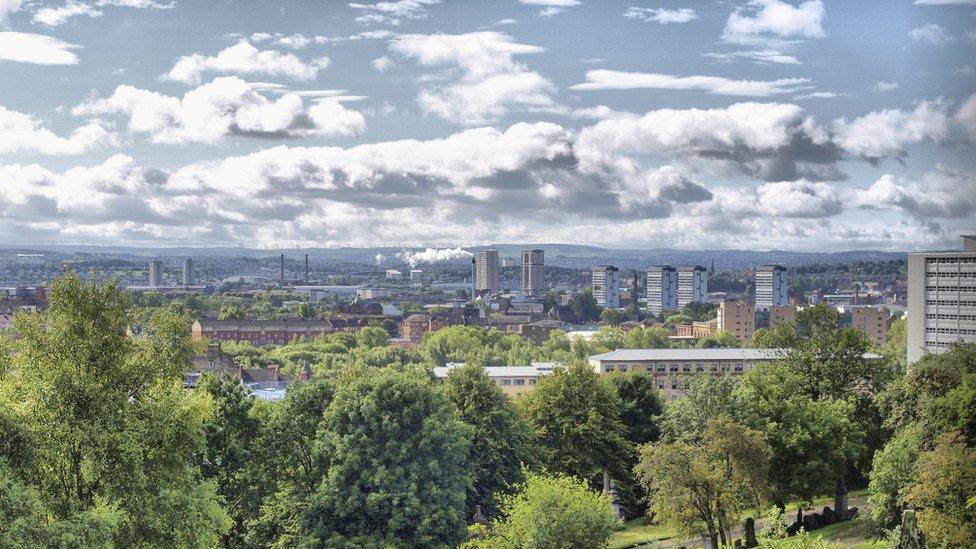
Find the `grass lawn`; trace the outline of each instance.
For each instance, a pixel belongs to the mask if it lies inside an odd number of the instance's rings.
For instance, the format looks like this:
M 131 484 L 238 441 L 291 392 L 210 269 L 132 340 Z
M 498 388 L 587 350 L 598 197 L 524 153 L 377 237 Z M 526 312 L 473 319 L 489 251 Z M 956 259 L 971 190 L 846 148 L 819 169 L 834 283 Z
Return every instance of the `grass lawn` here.
M 643 525 L 643 519 L 637 518 L 626 522 L 623 530 L 615 532 L 611 538 L 609 545 L 609 549 L 619 549 L 627 547 L 637 543 L 645 542 L 660 541 L 673 538 L 677 536 L 678 532 L 674 529 L 666 525 L 659 524 L 647 525 Z

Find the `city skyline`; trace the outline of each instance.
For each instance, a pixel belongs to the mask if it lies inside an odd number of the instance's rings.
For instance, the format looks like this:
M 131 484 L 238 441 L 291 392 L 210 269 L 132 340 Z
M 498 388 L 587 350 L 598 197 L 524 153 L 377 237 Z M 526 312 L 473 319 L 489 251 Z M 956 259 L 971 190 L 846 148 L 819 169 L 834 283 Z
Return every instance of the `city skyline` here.
M 279 243 L 318 248 L 343 243 L 448 246 L 478 241 L 574 243 L 616 248 L 855 250 L 947 250 L 976 226 L 976 16 L 969 0 L 918 0 L 904 3 L 777 0 L 693 2 L 562 0 L 339 2 L 235 2 L 235 9 L 203 1 L 117 0 L 46 2 L 0 0 L 0 73 L 8 84 L 0 102 L 0 243 L 230 246 L 271 247 Z

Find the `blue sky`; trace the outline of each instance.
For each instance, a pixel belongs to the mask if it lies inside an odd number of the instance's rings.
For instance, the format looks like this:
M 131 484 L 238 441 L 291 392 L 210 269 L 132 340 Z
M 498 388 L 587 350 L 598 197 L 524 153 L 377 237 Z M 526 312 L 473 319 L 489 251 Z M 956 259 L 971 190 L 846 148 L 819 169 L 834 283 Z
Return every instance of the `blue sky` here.
M 84 0 L 54 1 L 0 0 L 0 242 L 174 245 L 324 246 L 351 243 L 446 246 L 494 242 L 566 242 L 618 247 L 655 247 L 832 250 L 867 248 L 898 250 L 956 247 L 956 235 L 976 228 L 976 0 L 859 1 L 495 0 L 302 1 Z

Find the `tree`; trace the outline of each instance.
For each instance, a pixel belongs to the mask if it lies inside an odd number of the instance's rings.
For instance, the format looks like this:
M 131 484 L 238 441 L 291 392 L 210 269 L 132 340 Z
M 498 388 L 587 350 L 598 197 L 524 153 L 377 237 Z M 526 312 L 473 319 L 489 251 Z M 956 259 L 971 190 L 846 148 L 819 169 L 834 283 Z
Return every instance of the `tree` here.
M 446 394 L 457 410 L 457 417 L 472 428 L 473 436 L 466 467 L 473 479 L 468 491 L 466 507 L 469 519 L 474 514 L 478 505 L 487 517 L 494 517 L 496 497 L 507 491 L 523 480 L 523 467 L 534 462 L 533 434 L 513 403 L 479 365 L 469 364 L 464 367 L 450 370 L 444 386 Z
M 664 402 L 651 377 L 641 372 L 615 372 L 603 378 L 615 389 L 620 401 L 619 419 L 625 425 L 627 440 L 634 446 L 658 440 L 660 433 L 660 421 L 664 406 Z M 626 517 L 638 517 L 646 511 L 646 504 L 640 489 L 632 475 L 618 479 L 617 488 Z M 628 470 L 632 471 L 637 463 L 637 455 L 635 451 L 631 456 Z
M 627 431 L 620 417 L 620 399 L 616 392 L 585 364 L 579 363 L 566 368 L 557 368 L 549 375 L 542 377 L 534 390 L 519 400 L 519 405 L 542 447 L 541 458 L 550 471 L 585 479 L 594 487 L 600 487 L 605 470 L 615 479 L 627 479 L 631 473 L 628 469 L 633 449 L 627 438 Z
M 218 320 L 246 320 L 246 313 L 244 307 L 237 305 L 229 305 L 221 308 L 218 315 Z
M 898 525 L 905 507 L 904 496 L 914 477 L 914 471 L 919 455 L 919 448 L 923 447 L 922 432 L 918 425 L 911 425 L 896 432 L 880 451 L 875 453 L 869 478 L 870 499 L 873 505 L 871 516 L 873 523 L 880 529 L 891 529 Z
M 9 493 L 0 491 L 1 508 L 17 507 L 19 531 L 33 530 L 43 546 L 96 545 L 131 546 L 212 545 L 230 528 L 230 519 L 221 506 L 213 484 L 202 480 L 194 459 L 206 448 L 204 427 L 211 414 L 210 398 L 204 393 L 188 393 L 182 389 L 182 375 L 190 361 L 189 321 L 166 308 L 155 313 L 138 338 L 126 336 L 129 310 L 125 296 L 114 283 L 84 282 L 71 272 L 53 282 L 48 293 L 49 309 L 44 312 L 17 316 L 16 327 L 21 336 L 9 368 L 4 368 L 0 383 L 0 407 L 30 440 L 30 454 L 0 456 L 6 482 L 16 479 Z
M 785 363 L 771 363 L 757 366 L 744 375 L 735 393 L 743 422 L 764 433 L 771 448 L 771 481 L 774 501 L 781 509 L 793 497 L 808 501 L 835 488 L 836 483 L 845 480 L 846 466 L 861 449 L 863 432 L 852 419 L 853 405 L 847 401 L 813 399 L 802 391 L 805 381 Z
M 341 380 L 320 426 L 314 457 L 324 465 L 326 473 L 313 496 L 304 518 L 306 542 L 329 540 L 365 545 L 370 543 L 411 547 L 442 547 L 458 545 L 465 533 L 465 492 L 470 479 L 465 466 L 472 429 L 454 417 L 454 408 L 444 393 L 423 372 L 371 369 L 360 372 L 350 372 Z
M 503 516 L 492 524 L 491 533 L 482 539 L 473 540 L 463 545 L 464 549 L 552 549 L 559 548 L 582 549 L 606 547 L 614 528 L 618 524 L 609 497 L 589 489 L 585 480 L 560 475 L 550 476 L 530 473 L 515 495 L 502 496 L 500 503 Z
M 582 323 L 597 321 L 600 318 L 601 310 L 597 304 L 591 289 L 586 288 L 572 298 L 570 305 L 572 309 Z
M 901 372 L 907 367 L 907 319 L 901 318 L 891 324 L 887 336 L 886 341 L 882 347 L 882 353 L 890 363 L 896 365 Z
M 736 418 L 740 408 L 734 397 L 735 381 L 729 376 L 718 377 L 704 372 L 694 376 L 687 387 L 683 397 L 669 403 L 661 420 L 662 437 L 672 441 L 681 440 L 697 443 L 701 440 L 709 420 L 724 417 Z
M 612 309 L 608 308 L 602 310 L 600 314 L 600 319 L 601 323 L 612 326 L 616 326 L 629 319 L 629 317 L 626 312 L 618 309 Z
M 976 491 L 976 449 L 967 447 L 955 434 L 950 433 L 942 436 L 933 450 L 920 456 L 916 472 L 916 479 L 908 491 L 906 500 L 917 507 L 918 524 L 928 544 L 934 547 L 976 547 L 976 508 L 967 504 L 968 500 Z
M 297 306 L 296 311 L 297 316 L 302 319 L 312 319 L 316 317 L 318 312 L 315 307 L 311 303 L 307 302 L 302 302 Z
M 726 330 L 718 330 L 714 335 L 701 339 L 696 345 L 697 348 L 737 348 L 741 347 L 741 342 L 730 332 Z
M 210 395 L 214 405 L 214 415 L 205 425 L 206 445 L 201 457 L 203 477 L 216 483 L 218 493 L 224 500 L 226 509 L 234 522 L 233 528 L 224 536 L 224 545 L 233 547 L 243 545 L 246 523 L 256 518 L 260 503 L 254 483 L 257 479 L 256 443 L 260 435 L 261 423 L 252 413 L 254 398 L 238 379 L 226 375 L 218 376 L 206 374 L 201 379 L 196 389 Z
M 389 335 L 386 330 L 381 327 L 375 326 L 367 326 L 356 332 L 356 338 L 357 346 L 369 348 L 379 347 L 383 347 L 387 345 L 389 339 Z
M 700 443 L 660 441 L 640 447 L 640 460 L 635 470 L 639 481 L 646 491 L 655 511 L 659 516 L 690 534 L 703 534 L 710 537 L 714 547 L 720 540 L 722 546 L 731 545 L 731 526 L 743 509 L 757 504 L 765 494 L 769 449 L 761 433 L 724 417 L 709 420 Z

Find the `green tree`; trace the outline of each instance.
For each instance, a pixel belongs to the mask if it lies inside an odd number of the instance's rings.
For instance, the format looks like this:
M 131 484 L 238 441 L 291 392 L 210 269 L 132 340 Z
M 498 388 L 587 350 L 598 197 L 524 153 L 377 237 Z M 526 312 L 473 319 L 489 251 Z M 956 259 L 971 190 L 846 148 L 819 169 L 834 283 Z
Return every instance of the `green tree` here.
M 934 547 L 976 547 L 976 508 L 967 504 L 972 494 L 976 492 L 976 449 L 967 447 L 959 436 L 951 433 L 942 436 L 933 450 L 922 455 L 919 460 L 916 471 L 916 478 L 908 492 L 906 500 L 917 507 L 918 524 L 928 544 Z
M 619 523 L 615 516 L 609 497 L 590 489 L 585 480 L 560 475 L 550 476 L 530 473 L 515 495 L 502 496 L 500 503 L 503 516 L 492 524 L 491 533 L 483 538 L 470 541 L 461 547 L 467 549 L 594 549 L 607 546 L 613 530 Z
M 218 320 L 246 320 L 246 312 L 243 306 L 236 305 L 229 305 L 221 308 L 218 314 Z
M 254 483 L 257 479 L 256 470 L 256 442 L 259 438 L 261 426 L 258 418 L 252 414 L 253 397 L 237 378 L 207 374 L 202 377 L 196 389 L 210 395 L 214 405 L 214 415 L 205 425 L 206 445 L 201 457 L 201 468 L 204 478 L 216 483 L 218 493 L 224 500 L 226 509 L 235 523 L 232 528 L 224 537 L 224 546 L 236 547 L 243 544 L 246 523 L 257 516 L 260 503 Z
M 625 428 L 628 441 L 635 446 L 658 440 L 660 436 L 660 422 L 664 406 L 664 402 L 651 377 L 641 372 L 615 372 L 603 378 L 615 389 L 620 401 L 619 417 Z M 626 477 L 618 479 L 617 486 L 621 504 L 627 517 L 636 517 L 642 515 L 647 508 L 640 488 L 631 474 Z M 628 468 L 631 472 L 637 464 L 637 453 L 633 452 Z
M 600 319 L 601 323 L 612 326 L 616 326 L 629 319 L 629 315 L 624 311 L 617 309 L 611 309 L 607 308 L 602 310 L 600 314 Z
M 586 323 L 595 321 L 600 318 L 601 310 L 597 304 L 591 289 L 586 288 L 572 298 L 570 305 L 572 309 L 577 316 L 580 322 Z
M 324 464 L 326 473 L 313 496 L 305 518 L 307 542 L 317 546 L 323 540 L 349 540 L 360 545 L 370 543 L 408 547 L 444 547 L 457 545 L 465 534 L 465 494 L 470 478 L 465 467 L 472 429 L 454 417 L 454 407 L 443 392 L 423 372 L 372 369 L 361 372 L 350 372 L 342 380 L 320 426 L 314 456 Z
M 722 546 L 731 545 L 731 527 L 743 509 L 756 505 L 765 494 L 769 449 L 761 433 L 723 417 L 709 420 L 699 444 L 661 441 L 644 445 L 640 450 L 640 460 L 635 471 L 658 516 L 689 534 L 702 534 L 710 537 L 715 547 L 720 540 Z
M 890 363 L 897 366 L 900 371 L 904 371 L 907 365 L 907 319 L 901 318 L 891 324 L 887 336 L 886 341 L 882 347 L 882 353 Z
M 387 345 L 389 339 L 389 335 L 386 330 L 381 327 L 375 326 L 369 326 L 361 329 L 356 333 L 356 338 L 357 346 L 369 348 L 379 347 L 383 347 Z
M 512 401 L 504 394 L 496 382 L 489 378 L 483 368 L 474 364 L 451 370 L 444 385 L 446 394 L 457 410 L 457 417 L 472 428 L 473 436 L 466 467 L 472 476 L 472 482 L 468 489 L 466 506 L 469 519 L 474 515 L 476 508 L 479 504 L 487 517 L 494 516 L 496 498 L 523 480 L 523 467 L 531 464 L 534 460 L 533 434 Z
M 736 403 L 733 393 L 736 385 L 731 376 L 717 377 L 711 374 L 702 372 L 694 376 L 686 388 L 683 397 L 668 403 L 661 421 L 661 425 L 663 437 L 672 441 L 681 440 L 699 443 L 709 420 L 724 417 L 736 418 L 739 413 L 740 406 Z
M 189 320 L 163 308 L 155 314 L 136 340 L 126 335 L 129 311 L 124 294 L 112 283 L 103 286 L 93 280 L 85 282 L 70 273 L 54 281 L 48 293 L 49 308 L 45 312 L 18 316 L 16 353 L 0 379 L 0 409 L 13 425 L 21 425 L 30 442 L 30 454 L 0 456 L 0 462 L 6 462 L 5 483 L 18 478 L 10 493 L 0 492 L 3 507 L 18 507 L 24 513 L 17 519 L 20 533 L 32 528 L 43 546 L 105 545 L 132 546 L 213 545 L 230 526 L 230 519 L 221 506 L 213 484 L 202 480 L 194 459 L 206 448 L 205 425 L 211 414 L 210 397 L 204 393 L 186 393 L 182 387 L 182 375 L 190 360 Z
M 614 479 L 627 479 L 631 473 L 628 469 L 634 449 L 627 439 L 627 430 L 619 416 L 621 407 L 620 399 L 615 390 L 602 380 L 598 374 L 584 364 L 575 364 L 566 369 L 558 368 L 551 374 L 540 379 L 535 389 L 517 401 L 542 448 L 541 457 L 550 471 L 586 479 L 594 487 L 601 486 L 604 470 Z
M 719 330 L 712 336 L 702 338 L 696 345 L 697 348 L 738 348 L 742 346 L 742 342 L 730 332 L 726 330 Z
M 899 524 L 905 506 L 904 496 L 914 477 L 914 471 L 919 455 L 919 450 L 923 445 L 921 428 L 917 425 L 910 425 L 896 432 L 881 450 L 875 453 L 870 474 L 869 491 L 872 504 L 871 519 L 879 529 L 891 529 Z

